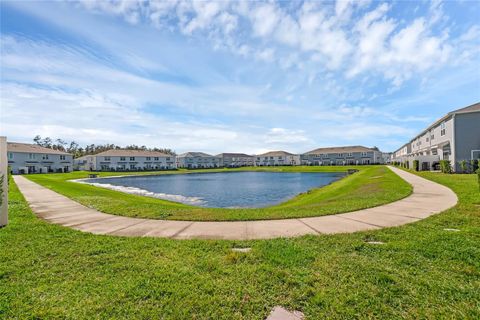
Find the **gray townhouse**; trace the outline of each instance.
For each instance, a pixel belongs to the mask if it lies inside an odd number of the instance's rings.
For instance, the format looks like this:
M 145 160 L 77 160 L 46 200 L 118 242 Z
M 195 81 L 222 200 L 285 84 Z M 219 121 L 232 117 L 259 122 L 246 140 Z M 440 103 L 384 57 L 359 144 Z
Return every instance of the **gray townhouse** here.
M 413 160 L 419 160 L 419 170 L 427 170 L 438 169 L 440 160 L 449 160 L 452 166 L 453 171 L 457 172 L 460 171 L 460 162 L 464 160 L 468 161 L 476 159 L 480 159 L 480 102 L 472 105 L 459 109 L 453 111 L 436 121 L 400 148 L 394 152 L 394 156 L 392 161 L 408 162 L 410 168 L 413 168 Z
M 177 167 L 180 168 L 196 169 L 199 168 L 217 168 L 221 167 L 220 158 L 212 155 L 201 152 L 187 152 L 177 156 Z
M 384 163 L 384 154 L 376 148 L 370 148 L 362 146 L 343 146 L 341 147 L 333 147 L 319 148 L 305 153 L 301 155 L 301 161 L 303 165 L 363 165 Z
M 71 172 L 73 169 L 73 156 L 69 153 L 44 147 L 34 144 L 7 142 L 7 153 L 8 165 L 13 174 L 26 174 L 37 173 L 60 172 Z
M 253 166 L 254 164 L 254 156 L 241 153 L 222 153 L 215 156 L 220 159 L 220 166 L 223 167 L 238 167 Z
M 300 156 L 284 151 L 271 151 L 266 153 L 257 155 L 255 157 L 255 166 L 282 166 L 286 165 L 289 166 L 300 165 Z
M 113 149 L 93 155 L 88 155 L 75 159 L 75 168 L 79 170 L 94 171 L 127 171 L 150 170 L 159 170 L 176 169 L 176 159 L 175 155 L 166 154 L 154 151 L 133 150 L 117 149 Z

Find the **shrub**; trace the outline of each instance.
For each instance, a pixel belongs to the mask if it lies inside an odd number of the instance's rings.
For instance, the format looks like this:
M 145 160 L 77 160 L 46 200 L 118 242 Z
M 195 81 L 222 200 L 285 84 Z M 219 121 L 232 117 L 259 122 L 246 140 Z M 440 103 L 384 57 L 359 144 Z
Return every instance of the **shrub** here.
M 470 161 L 471 168 L 472 172 L 473 173 L 477 172 L 477 171 L 479 168 L 479 161 L 478 159 L 474 159 Z
M 466 160 L 462 160 L 459 162 L 462 172 L 463 173 L 467 173 L 467 162 Z
M 419 160 L 414 160 L 413 163 L 413 168 L 415 171 L 419 171 Z
M 440 162 L 441 172 L 446 173 L 452 173 L 452 169 L 451 164 L 449 160 L 440 160 Z
M 479 192 L 480 190 L 480 168 L 476 170 L 478 178 Z

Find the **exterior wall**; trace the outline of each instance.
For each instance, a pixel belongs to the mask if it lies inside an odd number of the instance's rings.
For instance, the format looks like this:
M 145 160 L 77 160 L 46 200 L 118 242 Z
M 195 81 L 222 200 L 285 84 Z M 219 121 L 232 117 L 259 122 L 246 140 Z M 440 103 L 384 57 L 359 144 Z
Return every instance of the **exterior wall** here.
M 65 155 L 41 153 L 8 152 L 7 156 L 8 160 L 8 164 L 13 174 L 26 173 L 36 173 L 59 172 L 71 172 L 73 169 L 73 155 Z
M 460 113 L 449 116 L 442 121 L 430 127 L 394 153 L 393 161 L 408 162 L 410 168 L 413 168 L 413 162 L 418 159 L 420 170 L 428 170 L 437 169 L 441 160 L 450 160 L 453 171 L 457 172 L 461 170 L 459 162 L 463 160 L 471 161 L 472 157 L 480 157 L 480 151 L 475 153 L 475 150 L 480 150 L 480 112 L 475 112 L 471 113 Z
M 302 164 L 309 165 L 353 165 L 370 164 L 383 163 L 382 152 L 372 151 L 367 152 L 335 153 L 305 154 L 301 156 Z
M 254 157 L 252 156 L 245 157 L 245 156 L 224 156 L 220 158 L 220 166 L 225 167 L 234 167 L 253 166 L 254 164 Z
M 212 156 L 195 156 L 197 157 L 190 156 L 187 156 L 183 157 L 177 157 L 177 167 L 182 168 L 189 168 L 193 169 L 200 168 L 216 168 L 221 167 L 221 158 Z
M 456 172 L 461 170 L 459 163 L 463 160 L 467 160 L 467 162 L 473 159 L 480 159 L 480 112 L 475 113 L 459 114 L 455 115 L 455 128 L 454 135 L 455 141 L 454 152 L 455 166 L 452 166 Z
M 79 170 L 94 171 L 126 171 L 149 170 L 176 169 L 176 157 L 172 155 L 168 157 L 142 156 L 105 156 L 93 155 L 91 156 L 86 156 L 86 160 L 79 166 Z
M 272 156 L 264 156 L 260 155 L 255 157 L 255 165 L 258 166 L 273 166 L 294 165 L 300 165 L 301 163 L 300 159 L 300 155 L 294 155 Z

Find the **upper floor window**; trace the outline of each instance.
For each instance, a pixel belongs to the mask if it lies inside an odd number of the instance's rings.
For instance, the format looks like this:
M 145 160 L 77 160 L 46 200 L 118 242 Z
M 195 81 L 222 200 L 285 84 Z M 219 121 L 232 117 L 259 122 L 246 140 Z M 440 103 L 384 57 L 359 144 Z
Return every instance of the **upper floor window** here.
M 150 161 L 151 159 L 151 157 L 146 157 L 146 161 Z
M 342 153 L 338 153 L 338 157 L 343 157 L 343 154 Z
M 440 126 L 440 135 L 443 136 L 446 134 L 446 127 L 445 122 L 442 122 Z
M 64 155 L 60 155 L 60 160 L 66 160 L 66 156 Z
M 270 159 L 274 159 L 273 155 L 272 157 L 271 155 Z
M 124 157 L 120 157 L 120 161 L 125 161 L 127 159 Z
M 135 157 L 130 157 L 130 161 L 135 161 Z
M 110 161 L 110 157 L 104 157 L 105 162 L 106 161 Z
M 166 160 L 169 161 L 172 159 L 169 157 L 167 157 Z M 159 159 L 157 156 L 157 161 Z
M 434 135 L 433 134 L 430 136 L 430 140 L 433 140 L 434 139 Z
M 49 155 L 48 154 L 44 154 L 42 157 L 43 160 L 48 160 L 49 159 Z
M 159 157 L 154 157 L 154 160 L 157 161 L 159 160 Z M 168 158 L 167 159 L 168 161 Z
M 367 152 L 362 152 L 362 156 L 364 157 L 367 156 Z
M 348 153 L 347 155 L 348 157 L 352 157 L 352 153 Z
M 8 159 L 13 159 L 13 154 L 14 153 L 10 152 L 8 154 Z
M 35 154 L 29 153 L 29 159 L 35 159 Z

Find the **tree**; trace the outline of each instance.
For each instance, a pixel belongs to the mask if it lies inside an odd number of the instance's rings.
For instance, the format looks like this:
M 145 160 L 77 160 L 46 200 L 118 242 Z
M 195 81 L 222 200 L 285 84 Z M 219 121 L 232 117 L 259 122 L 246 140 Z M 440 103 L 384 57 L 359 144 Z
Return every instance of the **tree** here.
M 33 140 L 37 145 L 41 145 L 41 143 L 42 139 L 40 135 L 36 135 Z

